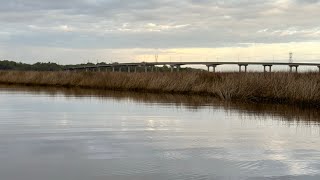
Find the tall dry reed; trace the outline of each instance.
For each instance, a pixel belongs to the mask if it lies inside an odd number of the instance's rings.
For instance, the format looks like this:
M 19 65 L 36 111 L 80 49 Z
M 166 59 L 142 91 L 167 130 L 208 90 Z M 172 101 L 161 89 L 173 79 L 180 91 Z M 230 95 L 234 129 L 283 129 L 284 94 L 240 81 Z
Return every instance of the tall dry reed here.
M 0 83 L 5 84 L 16 84 L 31 85 L 52 86 L 75 87 L 102 89 L 154 92 L 180 93 L 212 95 L 227 100 L 231 100 L 235 99 L 255 101 L 257 102 L 266 101 L 280 103 L 292 103 L 307 104 L 316 106 L 320 106 L 320 74 L 316 73 L 302 73 L 298 74 L 292 73 L 219 73 L 194 72 L 166 73 L 131 73 L 85 72 L 29 72 L 7 71 L 0 71 Z

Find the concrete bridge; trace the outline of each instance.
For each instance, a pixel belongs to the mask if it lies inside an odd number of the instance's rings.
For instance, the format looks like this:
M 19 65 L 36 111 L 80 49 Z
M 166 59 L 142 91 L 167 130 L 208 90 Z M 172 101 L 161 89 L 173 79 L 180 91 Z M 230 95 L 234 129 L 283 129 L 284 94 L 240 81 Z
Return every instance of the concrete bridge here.
M 247 72 L 247 67 L 250 65 L 261 65 L 263 68 L 264 72 L 271 72 L 273 66 L 287 66 L 290 68 L 290 72 L 294 72 L 292 71 L 298 72 L 298 67 L 302 66 L 317 67 L 319 68 L 319 73 L 320 71 L 320 63 L 283 63 L 279 62 L 275 63 L 265 62 L 142 62 L 140 63 L 117 63 L 101 65 L 87 66 L 85 66 L 69 68 L 67 70 L 73 71 L 74 70 L 84 70 L 88 71 L 93 70 L 101 71 L 102 67 L 106 69 L 110 68 L 112 72 L 116 72 L 116 68 L 119 72 L 121 72 L 125 69 L 129 72 L 137 72 L 137 68 L 144 68 L 144 72 L 148 72 L 148 70 L 152 72 L 157 70 L 157 66 L 162 66 L 166 65 L 171 67 L 171 72 L 178 71 L 180 71 L 181 66 L 192 65 L 201 65 L 206 66 L 209 73 L 212 67 L 214 73 L 215 71 L 216 73 L 216 69 L 218 66 L 227 65 L 235 65 L 239 66 L 239 72 Z

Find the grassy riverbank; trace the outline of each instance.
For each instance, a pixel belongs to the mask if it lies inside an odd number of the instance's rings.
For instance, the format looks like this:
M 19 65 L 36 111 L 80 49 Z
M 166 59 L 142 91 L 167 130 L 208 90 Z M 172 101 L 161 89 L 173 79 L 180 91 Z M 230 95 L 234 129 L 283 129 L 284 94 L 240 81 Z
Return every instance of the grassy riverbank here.
M 217 97 L 226 100 L 241 100 L 259 102 L 266 102 L 292 104 L 307 105 L 320 107 L 320 74 L 316 73 L 303 73 L 299 74 L 289 73 L 218 73 L 216 74 L 203 72 L 193 73 L 189 72 L 173 73 L 125 73 L 71 72 L 29 72 L 7 71 L 2 71 L 0 74 L 0 84 L 13 84 L 30 85 L 51 86 L 74 87 L 116 90 L 122 90 L 146 92 L 169 93 L 197 94 Z

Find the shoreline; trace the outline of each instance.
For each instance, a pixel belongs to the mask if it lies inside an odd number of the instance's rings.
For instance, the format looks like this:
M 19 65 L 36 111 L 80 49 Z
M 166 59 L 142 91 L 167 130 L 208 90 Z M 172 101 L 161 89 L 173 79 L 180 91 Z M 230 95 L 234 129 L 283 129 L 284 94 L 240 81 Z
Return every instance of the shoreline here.
M 320 73 L 285 73 L 281 72 L 267 73 L 219 73 L 197 72 L 163 73 L 139 73 L 83 72 L 46 72 L 24 71 L 0 71 L 0 84 L 7 85 L 40 86 L 89 89 L 129 91 L 144 93 L 167 94 L 175 94 L 198 95 L 211 97 L 226 101 L 241 101 L 257 103 L 278 104 L 285 104 L 302 106 L 320 108 Z
M 91 89 L 75 88 L 70 88 L 46 86 L 30 86 L 8 85 L 0 85 L 0 90 L 11 92 L 26 92 L 34 95 L 41 94 L 47 94 L 51 96 L 62 95 L 66 97 L 74 97 L 79 98 L 96 97 L 100 99 L 109 99 L 111 98 L 117 101 L 126 101 L 129 99 L 138 102 L 157 104 L 161 103 L 174 105 L 176 107 L 183 107 L 194 111 L 199 109 L 208 107 L 209 106 L 213 108 L 222 108 L 229 111 L 236 111 L 240 113 L 248 113 L 258 118 L 267 115 L 280 118 L 281 120 L 289 122 L 319 122 L 320 113 L 317 108 L 309 108 L 289 105 L 279 104 L 252 103 L 248 103 L 239 101 L 222 101 L 218 99 L 207 96 L 195 95 L 170 94 L 168 93 L 144 93 L 125 91 L 115 91 Z

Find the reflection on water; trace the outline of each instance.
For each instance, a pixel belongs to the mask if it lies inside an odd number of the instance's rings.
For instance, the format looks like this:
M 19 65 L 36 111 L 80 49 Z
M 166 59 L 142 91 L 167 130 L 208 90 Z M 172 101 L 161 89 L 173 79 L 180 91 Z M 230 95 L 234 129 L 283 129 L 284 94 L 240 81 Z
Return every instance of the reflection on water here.
M 9 180 L 47 180 L 66 179 L 70 180 L 107 179 L 153 179 L 157 180 L 170 179 L 320 179 L 320 115 L 318 109 L 313 109 L 275 105 L 265 105 L 221 102 L 208 97 L 160 94 L 162 95 L 135 93 L 99 91 L 78 89 L 11 87 L 1 86 L 0 91 L 0 179 Z
M 221 108 L 229 113 L 236 113 L 241 116 L 252 116 L 258 119 L 263 119 L 267 116 L 271 118 L 278 118 L 284 121 L 295 122 L 302 121 L 306 123 L 314 121 L 316 122 L 320 122 L 320 113 L 319 109 L 288 105 L 262 104 L 220 101 L 211 97 L 192 95 L 170 94 L 163 94 L 143 93 L 116 91 L 94 90 L 90 89 L 64 88 L 40 87 L 14 86 L 8 86 L 0 85 L 0 89 L 13 93 L 25 94 L 42 95 L 53 97 L 62 96 L 68 99 L 79 98 L 83 97 L 87 99 L 93 98 L 94 99 L 111 99 L 118 102 L 123 101 L 133 101 L 138 103 L 158 106 L 174 106 L 177 108 L 183 108 L 188 109 L 191 111 L 195 111 L 199 109 L 210 107 L 217 108 Z

